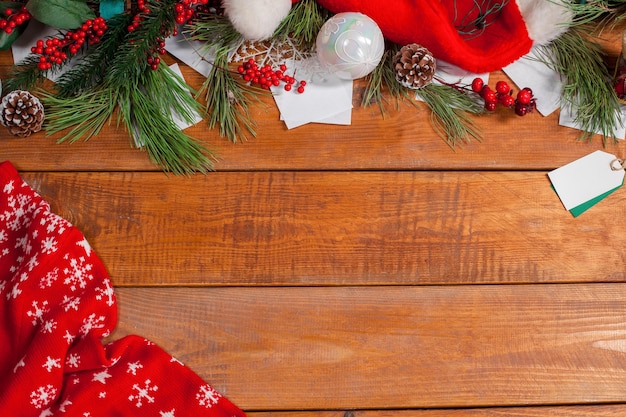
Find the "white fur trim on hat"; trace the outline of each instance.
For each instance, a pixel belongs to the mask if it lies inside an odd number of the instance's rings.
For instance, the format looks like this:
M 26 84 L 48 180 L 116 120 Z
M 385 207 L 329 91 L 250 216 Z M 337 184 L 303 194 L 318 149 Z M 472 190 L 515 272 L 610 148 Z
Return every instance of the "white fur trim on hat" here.
M 271 37 L 281 22 L 288 14 L 290 10 L 292 2 L 291 0 L 223 0 L 222 2 L 225 12 L 235 29 L 248 40 L 262 40 Z
M 533 45 L 544 45 L 557 38 L 567 30 L 571 24 L 574 15 L 572 9 L 559 0 L 516 0 L 521 13 L 524 19 L 529 36 L 533 41 Z

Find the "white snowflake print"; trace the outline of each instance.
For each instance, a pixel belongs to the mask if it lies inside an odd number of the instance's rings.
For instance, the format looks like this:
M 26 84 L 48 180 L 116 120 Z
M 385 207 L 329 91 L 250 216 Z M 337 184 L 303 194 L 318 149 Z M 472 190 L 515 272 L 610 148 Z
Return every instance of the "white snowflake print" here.
M 16 282 L 13 286 L 10 291 L 7 292 L 6 297 L 7 300 L 14 299 L 16 299 L 22 292 L 20 288 L 19 290 L 19 286 L 20 282 Z
M 13 369 L 13 373 L 16 374 L 18 369 L 26 366 L 25 361 L 25 355 L 15 366 Z
M 47 213 L 48 215 L 40 220 L 40 224 L 42 226 L 47 224 L 46 231 L 49 235 L 56 231 L 57 235 L 61 235 L 70 224 L 63 218 L 53 213 Z
M 30 402 L 35 408 L 39 409 L 44 407 L 51 403 L 54 399 L 58 390 L 52 385 L 48 384 L 49 385 L 39 387 L 36 391 L 31 392 L 30 397 L 31 401 Z
M 9 230 L 16 231 L 20 229 L 23 225 L 26 226 L 30 224 L 31 218 L 30 213 L 35 210 L 36 206 L 34 203 L 29 204 L 31 198 L 27 195 L 20 194 L 16 196 L 9 196 L 7 202 L 8 209 L 4 213 L 0 213 L 0 220 L 3 220 Z
M 138 361 L 136 362 L 129 362 L 127 365 L 127 369 L 126 373 L 131 374 L 136 376 L 137 372 L 138 369 L 142 369 L 143 367 L 143 365 Z
M 59 268 L 54 268 L 53 270 L 48 272 L 45 276 L 40 279 L 40 283 L 39 285 L 41 289 L 46 289 L 44 288 L 50 287 L 56 282 L 58 278 Z
M 67 356 L 66 361 L 65 363 L 68 368 L 78 368 L 78 367 L 80 363 L 80 355 L 71 353 Z
M 72 404 L 72 402 L 66 399 L 59 405 L 59 411 L 62 413 L 66 413 L 67 411 L 66 407 Z
M 43 323 L 43 315 L 48 312 L 48 302 L 49 301 L 45 300 L 41 303 L 41 307 L 37 301 L 33 301 L 32 304 L 33 309 L 27 312 L 27 316 L 32 318 L 32 323 L 34 327 L 39 323 Z
M 52 358 L 48 355 L 46 362 L 41 366 L 44 368 L 50 373 L 54 368 L 61 369 L 61 359 L 59 358 Z
M 68 345 L 71 345 L 74 340 L 75 340 L 75 336 L 71 334 L 70 334 L 68 330 L 66 330 L 65 335 L 62 337 L 67 341 Z
M 97 294 L 95 298 L 99 301 L 106 298 L 106 303 L 109 307 L 113 306 L 115 302 L 114 297 L 114 290 L 110 284 L 109 280 L 107 278 L 104 282 L 104 288 L 98 287 L 96 289 Z
M 29 271 L 33 271 L 33 270 L 39 263 L 37 259 L 37 254 L 35 253 L 28 261 L 27 265 Z
M 90 333 L 94 329 L 101 329 L 105 327 L 104 321 L 106 317 L 102 316 L 96 317 L 96 313 L 92 313 L 88 318 L 84 319 L 80 331 L 81 335 L 85 336 Z
M 103 392 L 100 392 L 98 397 L 101 399 L 105 399 L 107 394 L 105 391 L 101 391 Z
M 64 284 L 69 285 L 71 291 L 75 291 L 78 289 L 84 289 L 88 281 L 90 281 L 94 278 L 91 272 L 93 265 L 89 263 L 87 263 L 84 257 L 79 257 L 69 259 L 69 267 L 64 269 L 63 272 L 68 275 L 64 280 Z
M 154 403 L 155 399 L 151 394 L 158 391 L 158 386 L 152 384 L 150 379 L 146 379 L 144 385 L 143 389 L 139 384 L 134 384 L 132 388 L 136 393 L 131 394 L 128 398 L 130 402 L 135 402 L 135 407 L 139 408 L 143 406 L 143 402 L 144 400 L 150 403 Z
M 174 413 L 175 413 L 175 409 L 171 409 L 173 410 L 167 412 L 161 411 L 160 412 L 160 417 L 176 417 Z
M 76 245 L 83 247 L 87 256 L 90 256 L 91 254 L 91 247 L 86 238 L 82 238 L 84 239 L 76 243 Z
M 40 413 L 39 417 L 50 417 L 54 415 L 54 414 L 49 407 Z
M 209 385 L 201 386 L 199 391 L 196 395 L 196 399 L 197 399 L 200 406 L 204 406 L 206 408 L 210 408 L 214 405 L 218 403 L 219 399 L 221 398 L 221 394 L 220 394 Z
M 47 236 L 41 243 L 41 251 L 45 254 L 50 254 L 55 252 L 58 250 L 57 243 L 56 239 L 51 236 Z
M 64 294 L 64 298 L 61 303 L 66 313 L 67 312 L 71 309 L 78 311 L 78 308 L 80 304 L 81 299 L 78 297 L 70 297 Z
M 106 379 L 113 377 L 109 374 L 107 369 L 102 370 L 104 371 L 94 373 L 92 381 L 95 382 L 99 382 L 105 385 L 106 385 Z
M 14 248 L 17 249 L 21 249 L 23 253 L 28 254 L 32 253 L 32 246 L 29 239 L 28 234 L 20 238 L 17 238 L 16 241 Z
M 57 327 L 57 322 L 53 320 L 48 320 L 43 322 L 41 328 L 41 332 L 44 333 L 52 334 L 53 332 Z

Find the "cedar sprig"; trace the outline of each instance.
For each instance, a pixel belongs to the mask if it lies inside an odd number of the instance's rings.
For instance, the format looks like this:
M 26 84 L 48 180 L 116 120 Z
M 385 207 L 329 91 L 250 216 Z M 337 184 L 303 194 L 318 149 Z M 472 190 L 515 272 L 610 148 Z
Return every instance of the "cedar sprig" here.
M 611 82 L 611 76 L 602 58 L 601 46 L 582 33 L 580 28 L 573 27 L 549 44 L 539 49 L 539 59 L 562 76 L 564 83 L 561 99 L 563 106 L 570 106 L 576 113 L 574 122 L 581 127 L 582 133 L 579 139 L 584 140 L 590 140 L 597 131 L 601 134 L 604 146 L 609 138 L 617 140 L 616 131 L 621 122 L 621 111 L 618 99 Z
M 471 115 L 484 114 L 484 107 L 480 102 L 472 97 L 470 93 L 450 86 L 439 84 L 430 84 L 418 90 L 418 94 L 430 109 L 431 113 L 431 122 L 436 131 L 454 151 L 460 144 L 469 143 L 473 138 L 481 142 L 482 136 Z
M 314 0 L 302 0 L 293 5 L 288 15 L 281 23 L 275 32 L 273 38 L 284 38 L 288 37 L 299 40 L 306 49 L 313 49 L 319 31 L 324 23 L 331 15 L 327 10 L 323 8 Z

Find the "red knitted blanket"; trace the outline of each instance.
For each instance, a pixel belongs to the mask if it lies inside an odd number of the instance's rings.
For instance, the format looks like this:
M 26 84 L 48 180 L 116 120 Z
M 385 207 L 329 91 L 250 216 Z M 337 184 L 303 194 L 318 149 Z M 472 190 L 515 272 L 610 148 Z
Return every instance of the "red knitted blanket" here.
M 117 315 L 115 294 L 106 270 L 80 231 L 62 218 L 50 212 L 49 205 L 20 178 L 15 168 L 8 161 L 0 164 L 0 414 L 13 417 L 42 417 L 51 416 L 74 417 L 120 416 L 177 417 L 191 416 L 242 417 L 244 413 L 188 368 L 150 341 L 137 336 L 131 336 L 103 345 L 102 339 L 110 334 L 116 325 Z

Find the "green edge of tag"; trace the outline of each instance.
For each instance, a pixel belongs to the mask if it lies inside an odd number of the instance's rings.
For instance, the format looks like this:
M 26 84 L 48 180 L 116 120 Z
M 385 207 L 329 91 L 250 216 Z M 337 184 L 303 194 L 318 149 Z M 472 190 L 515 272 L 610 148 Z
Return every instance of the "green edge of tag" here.
M 569 210 L 571 214 L 575 217 L 577 217 L 608 196 L 612 193 L 617 190 L 623 186 L 624 182 L 622 184 L 584 203 Z

